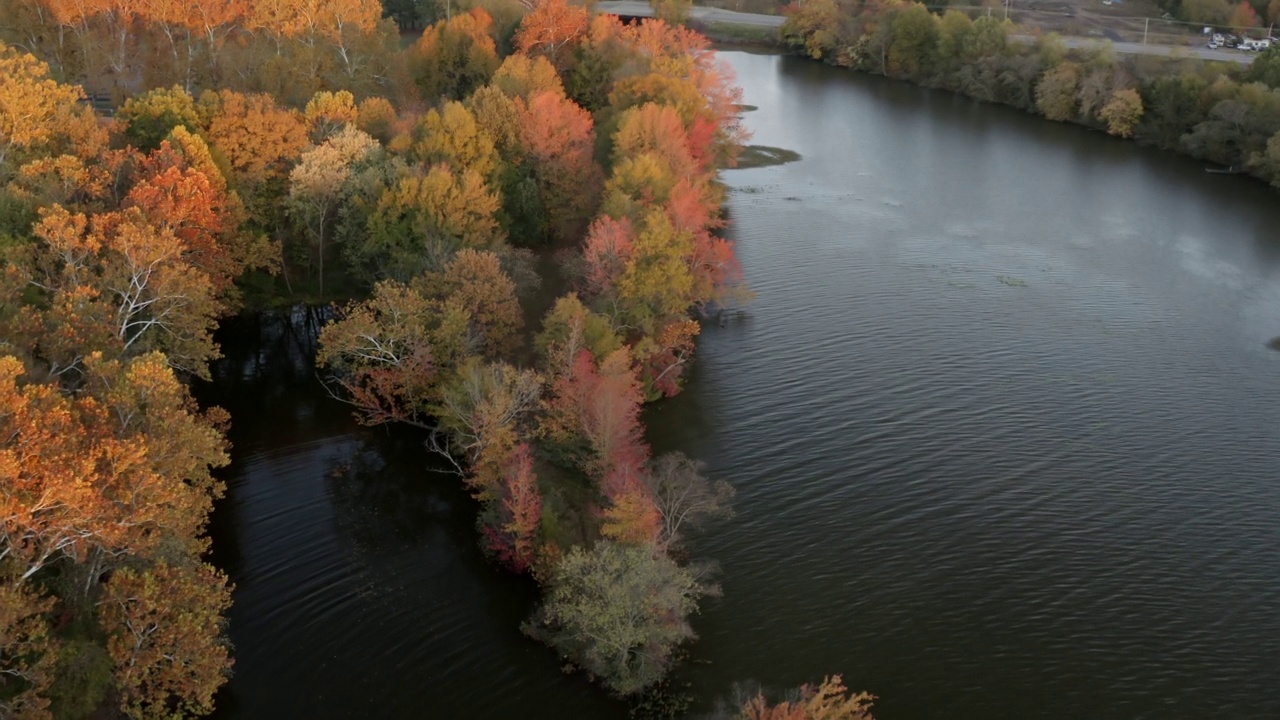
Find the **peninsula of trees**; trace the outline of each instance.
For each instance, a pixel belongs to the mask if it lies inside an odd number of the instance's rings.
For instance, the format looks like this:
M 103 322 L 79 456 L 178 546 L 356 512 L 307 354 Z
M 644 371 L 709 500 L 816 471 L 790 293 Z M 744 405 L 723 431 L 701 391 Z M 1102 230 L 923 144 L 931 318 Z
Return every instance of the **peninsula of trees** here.
M 703 312 L 747 298 L 732 244 L 717 234 L 724 193 L 716 169 L 732 163 L 744 134 L 738 120 L 739 91 L 702 36 L 659 20 L 630 25 L 559 0 L 459 9 L 406 46 L 375 0 L 297 0 L 190 2 L 103 0 L 0 0 L 0 408 L 0 716 L 19 718 L 198 716 L 209 712 L 234 663 L 224 621 L 233 588 L 207 561 L 206 517 L 224 489 L 212 472 L 227 463 L 226 412 L 196 406 L 186 382 L 209 377 L 218 320 L 251 305 L 342 301 L 322 336 L 317 360 L 330 391 L 367 423 L 404 423 L 422 428 L 429 449 L 446 457 L 478 501 L 480 541 L 497 564 L 537 579 L 546 599 L 525 629 L 621 696 L 637 693 L 662 679 L 676 646 L 694 636 L 688 619 L 714 585 L 683 542 L 691 528 L 730 513 L 731 486 L 705 478 L 700 463 L 678 454 L 652 457 L 639 420 L 642 403 L 680 392 Z M 867 717 L 868 695 L 849 696 L 836 677 L 775 707 L 760 697 L 740 712 L 745 717 Z M 538 266 L 554 266 L 550 282 L 569 288 L 540 319 L 529 301 Z

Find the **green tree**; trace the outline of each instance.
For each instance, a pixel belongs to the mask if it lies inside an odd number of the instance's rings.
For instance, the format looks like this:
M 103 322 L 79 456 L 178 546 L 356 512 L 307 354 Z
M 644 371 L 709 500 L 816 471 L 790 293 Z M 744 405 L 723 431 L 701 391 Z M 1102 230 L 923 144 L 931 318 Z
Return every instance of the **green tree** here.
M 1245 73 L 1243 79 L 1248 82 L 1260 82 L 1271 88 L 1280 88 L 1280 43 L 1271 46 L 1256 58 Z
M 193 97 L 178 85 L 170 88 L 160 88 L 129 98 L 116 114 L 117 120 L 124 124 L 123 134 L 129 143 L 140 150 L 149 151 L 156 149 L 175 127 L 181 126 L 191 133 L 197 133 L 202 129 L 200 115 Z
M 1059 121 L 1068 121 L 1077 117 L 1077 90 L 1080 74 L 1080 66 L 1071 62 L 1063 62 L 1045 73 L 1036 87 L 1035 94 L 1036 107 L 1049 119 Z
M 631 695 L 659 681 L 664 675 L 674 647 L 695 637 L 687 618 L 697 610 L 697 601 L 706 591 L 691 572 L 650 547 L 621 545 L 602 540 L 591 550 L 573 547 L 555 569 L 554 581 L 542 610 L 525 628 L 598 678 L 619 695 Z
M 921 81 L 930 78 L 937 60 L 937 48 L 939 33 L 936 18 L 922 5 L 913 2 L 907 9 L 897 14 L 892 21 L 891 43 L 888 58 L 890 75 Z

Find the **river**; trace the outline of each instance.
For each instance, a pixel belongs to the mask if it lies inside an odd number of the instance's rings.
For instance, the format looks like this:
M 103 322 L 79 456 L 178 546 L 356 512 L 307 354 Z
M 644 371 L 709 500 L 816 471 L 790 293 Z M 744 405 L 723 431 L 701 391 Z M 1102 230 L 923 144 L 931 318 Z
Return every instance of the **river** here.
M 1195 162 L 1006 109 L 791 58 L 731 52 L 756 142 L 799 151 L 798 163 L 727 172 L 732 236 L 757 299 L 743 315 L 707 324 L 687 392 L 646 412 L 654 451 L 683 450 L 738 487 L 737 517 L 693 541 L 695 553 L 719 560 L 724 597 L 708 599 L 694 622 L 700 637 L 677 675 L 704 707 L 749 680 L 778 689 L 842 672 L 849 686 L 878 694 L 878 718 L 1280 718 L 1280 353 L 1267 346 L 1280 332 L 1280 207 L 1274 192 L 1245 178 L 1209 175 Z M 221 718 L 623 718 L 626 708 L 560 667 L 554 655 L 517 631 L 535 596 L 531 583 L 492 570 L 476 550 L 472 504 L 453 477 L 434 471 L 412 432 L 359 427 L 315 382 L 304 324 L 269 319 L 231 323 L 221 334 L 227 356 L 202 396 L 233 411 L 234 461 L 213 523 L 216 559 L 238 585 L 230 621 L 237 673 L 219 697 Z

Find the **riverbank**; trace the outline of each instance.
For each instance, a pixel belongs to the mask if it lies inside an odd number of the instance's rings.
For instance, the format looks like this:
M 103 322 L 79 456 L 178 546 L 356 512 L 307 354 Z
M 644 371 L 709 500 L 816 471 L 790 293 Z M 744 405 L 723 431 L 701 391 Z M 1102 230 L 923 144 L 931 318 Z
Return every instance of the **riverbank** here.
M 837 6 L 832 0 L 809 0 L 792 13 L 779 30 L 782 42 L 797 53 L 833 65 L 906 81 L 1020 109 L 1056 121 L 1077 124 L 1196 158 L 1213 166 L 1234 168 L 1280 188 L 1280 73 L 1280 48 L 1266 51 L 1249 66 L 1172 56 L 1122 55 L 1107 46 L 1070 47 L 1058 37 L 1024 38 L 1012 35 L 1013 25 L 984 15 L 974 19 L 955 9 L 938 16 L 921 4 Z

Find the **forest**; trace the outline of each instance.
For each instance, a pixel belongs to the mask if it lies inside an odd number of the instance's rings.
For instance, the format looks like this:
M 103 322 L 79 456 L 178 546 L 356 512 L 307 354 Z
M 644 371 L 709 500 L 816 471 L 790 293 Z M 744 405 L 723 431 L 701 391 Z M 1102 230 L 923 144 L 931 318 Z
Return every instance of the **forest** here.
M 733 78 L 701 35 L 659 19 L 631 24 L 558 0 L 459 7 L 410 36 L 382 16 L 404 12 L 369 0 L 176 3 L 165 0 L 2 0 L 0 39 L 0 449 L 0 715 L 13 718 L 196 717 L 210 712 L 235 663 L 225 619 L 235 588 L 209 561 L 208 516 L 225 489 L 216 472 L 229 462 L 228 413 L 195 403 L 190 382 L 209 378 L 220 318 L 274 307 L 332 302 L 334 319 L 320 333 L 317 366 L 328 390 L 365 424 L 401 423 L 421 429 L 425 456 L 443 457 L 476 499 L 478 539 L 496 566 L 534 578 L 544 597 L 523 630 L 618 696 L 636 697 L 662 683 L 702 598 L 717 591 L 712 564 L 693 559 L 689 531 L 731 514 L 732 487 L 683 454 L 653 456 L 643 437 L 641 406 L 680 391 L 704 317 L 750 299 L 732 244 L 719 234 L 725 190 L 716 178 L 745 140 Z M 758 694 L 734 713 L 749 718 L 869 718 L 871 698 L 833 676 L 774 704 Z M 564 290 L 548 309 L 530 302 L 539 285 Z
M 782 40 L 793 49 L 823 62 L 959 93 L 981 100 L 1008 105 L 1055 121 L 1075 123 L 1200 159 L 1233 172 L 1246 172 L 1280 189 L 1280 47 L 1271 47 L 1248 66 L 1187 58 L 1116 54 L 1106 44 L 1083 50 L 1070 50 L 1053 34 L 1027 43 L 1011 38 L 1012 26 L 992 16 L 973 17 L 953 8 L 938 16 L 921 4 L 896 0 L 803 0 L 788 7 L 789 18 L 780 30 Z

